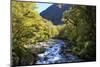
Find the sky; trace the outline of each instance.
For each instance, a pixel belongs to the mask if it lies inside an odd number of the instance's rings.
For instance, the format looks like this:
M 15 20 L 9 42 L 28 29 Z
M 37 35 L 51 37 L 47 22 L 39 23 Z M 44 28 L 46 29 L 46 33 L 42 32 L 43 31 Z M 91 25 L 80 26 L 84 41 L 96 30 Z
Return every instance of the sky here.
M 40 13 L 46 9 L 53 4 L 45 3 L 37 3 L 38 8 L 37 9 L 38 12 Z

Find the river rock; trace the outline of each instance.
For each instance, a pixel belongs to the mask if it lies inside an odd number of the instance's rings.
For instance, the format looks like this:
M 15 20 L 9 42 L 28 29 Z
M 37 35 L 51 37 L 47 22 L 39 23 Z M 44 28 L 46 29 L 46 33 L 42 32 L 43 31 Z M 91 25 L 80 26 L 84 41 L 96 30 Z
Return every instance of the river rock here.
M 38 54 L 39 59 L 38 60 L 36 63 L 37 64 L 50 64 L 59 63 L 63 63 L 76 62 L 81 60 L 76 56 L 71 53 L 69 47 L 67 47 L 71 44 L 67 43 L 67 46 L 63 40 L 53 39 L 55 40 L 51 40 L 46 43 L 51 46 L 47 48 L 46 48 L 44 53 Z M 49 44 L 49 42 L 50 42 L 50 43 Z M 52 44 L 54 45 L 51 45 Z M 68 53 L 67 54 L 67 52 L 68 52 Z

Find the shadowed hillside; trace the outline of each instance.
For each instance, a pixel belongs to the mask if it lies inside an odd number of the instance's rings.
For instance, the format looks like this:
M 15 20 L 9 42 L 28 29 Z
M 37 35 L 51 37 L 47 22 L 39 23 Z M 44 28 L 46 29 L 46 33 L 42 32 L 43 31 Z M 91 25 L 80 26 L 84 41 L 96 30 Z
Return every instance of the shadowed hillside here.
M 50 20 L 55 24 L 57 25 L 62 24 L 64 23 L 61 21 L 62 16 L 64 11 L 69 9 L 70 5 L 66 4 L 54 4 L 52 5 L 42 12 L 39 14 L 44 18 Z

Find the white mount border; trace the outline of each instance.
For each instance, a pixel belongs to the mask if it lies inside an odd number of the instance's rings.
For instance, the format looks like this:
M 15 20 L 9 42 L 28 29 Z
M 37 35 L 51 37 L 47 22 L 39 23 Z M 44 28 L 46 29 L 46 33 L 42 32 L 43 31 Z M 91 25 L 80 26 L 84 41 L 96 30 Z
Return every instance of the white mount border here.
M 98 1 L 100 0 L 87 0 L 89 1 L 85 0 L 16 0 L 19 1 L 28 1 L 41 2 L 47 2 L 51 3 L 49 2 L 54 3 L 62 3 L 75 4 L 88 5 L 96 5 L 100 3 Z

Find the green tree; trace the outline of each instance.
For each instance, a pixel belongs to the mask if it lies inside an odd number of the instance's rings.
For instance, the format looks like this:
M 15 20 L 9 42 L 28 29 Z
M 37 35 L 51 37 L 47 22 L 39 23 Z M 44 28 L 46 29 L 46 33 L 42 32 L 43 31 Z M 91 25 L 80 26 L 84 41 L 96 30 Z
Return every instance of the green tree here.
M 75 5 L 77 6 L 72 6 L 70 9 L 70 10 L 65 11 L 63 15 L 63 21 L 64 21 L 66 25 L 66 29 L 67 33 L 66 33 L 68 38 L 71 42 L 73 44 L 72 51 L 76 54 L 80 56 L 82 58 L 86 60 L 96 60 L 96 8 L 95 6 L 91 6 Z
M 56 26 L 53 25 L 52 22 L 42 18 L 36 10 L 37 6 L 36 7 L 36 3 L 32 2 L 20 2 L 13 0 L 12 1 L 12 6 L 11 4 L 12 8 L 11 10 L 12 12 L 12 46 L 13 62 L 14 64 L 12 65 L 29 65 L 30 62 L 31 64 L 32 57 L 35 56 L 34 52 L 31 52 L 30 49 L 29 49 L 25 46 L 30 45 L 36 44 L 36 43 L 41 41 L 45 41 L 57 35 L 58 33 L 57 28 L 56 30 Z M 28 62 L 24 64 L 24 63 L 22 64 L 21 62 L 23 58 L 27 60 L 24 61 Z M 14 63 L 15 62 L 17 63 Z

